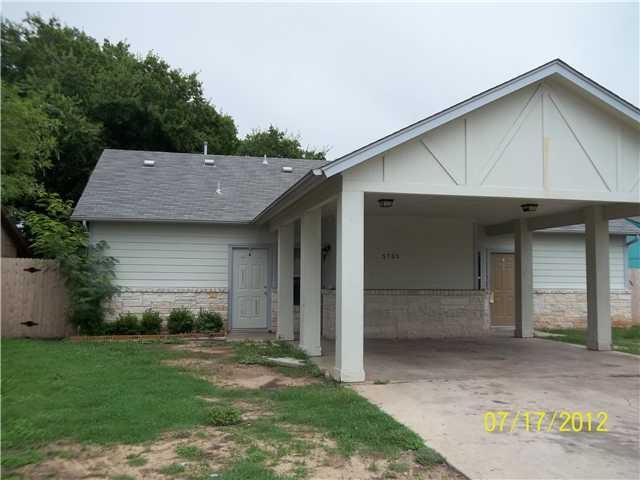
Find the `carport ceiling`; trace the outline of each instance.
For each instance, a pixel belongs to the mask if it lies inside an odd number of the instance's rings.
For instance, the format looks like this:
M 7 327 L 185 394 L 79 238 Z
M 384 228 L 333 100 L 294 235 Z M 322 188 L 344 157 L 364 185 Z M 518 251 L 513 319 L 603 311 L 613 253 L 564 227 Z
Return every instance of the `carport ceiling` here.
M 365 215 L 402 215 L 444 219 L 465 219 L 474 221 L 482 225 L 488 225 L 495 224 L 518 218 L 532 218 L 538 216 L 572 211 L 587 206 L 588 202 L 546 199 L 534 200 L 530 199 L 506 198 L 462 197 L 394 194 L 381 193 L 366 193 L 365 198 Z M 537 203 L 538 207 L 535 213 L 523 213 L 521 205 L 526 203 Z M 377 204 L 380 198 L 390 198 L 394 200 L 392 208 L 382 208 Z

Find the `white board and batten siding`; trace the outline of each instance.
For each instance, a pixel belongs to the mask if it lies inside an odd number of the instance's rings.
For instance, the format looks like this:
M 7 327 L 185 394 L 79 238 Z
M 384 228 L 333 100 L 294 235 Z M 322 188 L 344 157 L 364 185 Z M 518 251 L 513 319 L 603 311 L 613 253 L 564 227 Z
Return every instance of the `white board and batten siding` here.
M 564 290 L 586 290 L 586 271 L 585 238 L 583 234 L 544 234 L 536 233 L 533 240 L 533 272 L 535 289 Z M 623 236 L 610 236 L 610 290 L 626 290 L 624 257 L 625 253 Z M 514 247 L 512 238 L 505 236 L 487 237 L 482 240 L 482 246 L 488 252 L 494 251 L 507 252 L 513 251 Z
M 229 276 L 229 245 L 275 245 L 276 239 L 274 234 L 265 229 L 249 226 L 211 225 L 168 223 L 126 223 L 96 222 L 89 224 L 93 241 L 105 240 L 109 245 L 109 254 L 118 259 L 116 270 L 118 284 L 123 287 L 134 288 L 228 288 Z
M 575 88 L 559 80 L 548 78 L 541 82 L 528 86 L 393 148 L 343 172 L 343 188 L 349 190 L 440 195 L 594 200 L 635 202 L 640 191 L 640 133 L 637 127 Z

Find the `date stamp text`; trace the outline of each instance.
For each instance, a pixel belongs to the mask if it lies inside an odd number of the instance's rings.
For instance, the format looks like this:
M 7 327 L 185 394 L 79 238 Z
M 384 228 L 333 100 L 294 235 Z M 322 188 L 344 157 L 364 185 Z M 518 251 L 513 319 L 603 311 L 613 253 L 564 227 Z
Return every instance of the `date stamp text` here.
M 601 411 L 594 412 L 590 411 L 538 411 L 519 410 L 515 411 L 487 411 L 484 415 L 484 430 L 489 433 L 510 433 L 519 429 L 529 432 L 607 432 L 607 426 L 608 416 L 607 412 Z

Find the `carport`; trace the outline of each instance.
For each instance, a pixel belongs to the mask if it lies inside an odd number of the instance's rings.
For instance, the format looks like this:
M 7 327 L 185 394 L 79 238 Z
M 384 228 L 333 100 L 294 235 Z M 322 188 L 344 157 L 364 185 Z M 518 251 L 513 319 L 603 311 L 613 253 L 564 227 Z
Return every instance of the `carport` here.
M 361 394 L 422 436 L 427 443 L 445 456 L 450 463 L 470 478 L 486 479 L 499 478 L 561 478 L 626 479 L 640 477 L 640 432 L 638 422 L 640 415 L 640 358 L 615 352 L 593 353 L 582 347 L 536 338 L 516 338 L 505 336 L 486 336 L 471 338 L 400 340 L 365 340 L 364 359 L 367 382 L 353 387 Z M 548 429 L 553 411 L 579 412 L 585 417 L 587 413 L 607 412 L 606 432 L 559 432 L 559 423 Z M 498 411 L 547 412 L 541 431 L 536 431 L 535 422 L 532 431 L 527 431 L 523 420 L 511 431 L 509 421 L 505 432 L 485 432 L 484 414 Z M 331 351 L 317 361 L 330 369 L 333 360 Z
M 277 233 L 277 335 L 283 339 L 294 339 L 293 283 L 296 244 L 300 249 L 300 346 L 312 356 L 323 355 L 322 338 L 334 340 L 333 375 L 342 382 L 364 381 L 369 341 L 391 337 L 412 340 L 436 337 L 489 337 L 487 309 L 489 293 L 479 280 L 479 247 L 486 236 L 511 235 L 515 246 L 515 337 L 530 338 L 533 334 L 532 232 L 540 229 L 584 223 L 588 309 L 588 347 L 593 350 L 611 350 L 611 328 L 609 294 L 609 219 L 640 215 L 640 111 L 560 61 L 553 61 L 364 147 L 307 174 L 255 219 Z M 408 364 L 420 350 L 405 353 Z

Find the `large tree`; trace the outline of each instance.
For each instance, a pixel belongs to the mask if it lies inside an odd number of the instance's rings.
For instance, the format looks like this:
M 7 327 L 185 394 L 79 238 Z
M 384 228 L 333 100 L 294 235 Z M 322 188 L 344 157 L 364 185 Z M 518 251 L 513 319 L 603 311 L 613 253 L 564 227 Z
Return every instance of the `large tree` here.
M 57 19 L 45 20 L 38 16 L 29 16 L 21 23 L 2 21 L 2 75 L 4 81 L 30 96 L 37 96 L 44 105 L 42 109 L 59 127 L 56 133 L 56 149 L 49 154 L 50 171 L 38 178 L 50 192 L 58 193 L 65 199 L 77 200 L 102 149 L 106 147 L 187 152 L 200 151 L 205 140 L 209 143 L 211 152 L 222 154 L 235 153 L 238 142 L 236 128 L 231 116 L 222 114 L 204 97 L 201 84 L 195 74 L 186 74 L 170 66 L 152 53 L 139 57 L 130 52 L 128 45 L 122 42 L 115 44 L 106 41 L 101 44 L 78 29 L 63 26 Z M 3 137 L 7 126 L 3 125 Z
M 271 124 L 267 130 L 254 130 L 241 141 L 238 150 L 239 155 L 258 156 L 266 155 L 270 157 L 318 159 L 325 160 L 326 150 L 316 150 L 303 148 L 298 137 L 293 136 Z
M 3 204 L 21 207 L 25 210 L 40 208 L 42 193 L 57 194 L 64 200 L 77 201 L 103 148 L 139 149 L 178 152 L 200 152 L 206 140 L 211 153 L 320 159 L 324 159 L 326 151 L 303 148 L 299 139 L 273 126 L 264 131 L 256 130 L 239 141 L 233 118 L 217 110 L 204 95 L 201 83 L 196 74 L 186 74 L 172 67 L 152 52 L 144 56 L 134 55 L 126 43 L 98 42 L 78 29 L 62 25 L 55 17 L 48 20 L 29 14 L 24 21 L 17 23 L 2 19 L 1 31 L 3 96 L 2 101 L 2 182 Z
M 51 166 L 51 158 L 55 151 L 56 145 L 56 135 L 59 124 L 48 116 L 42 99 L 38 97 L 31 97 L 21 94 L 16 87 L 6 84 L 2 82 L 2 121 L 1 150 L 2 198 L 3 204 L 18 205 L 34 198 L 37 194 L 40 187 L 36 178 Z

